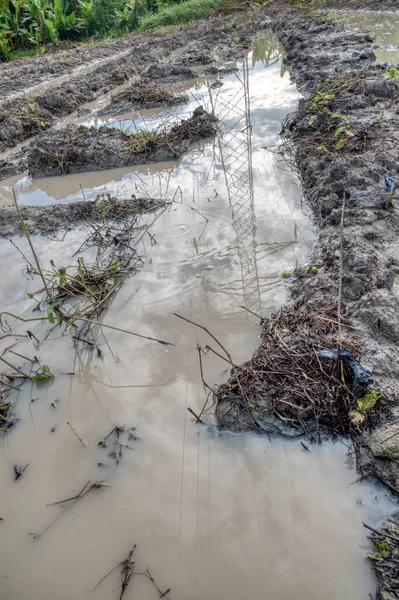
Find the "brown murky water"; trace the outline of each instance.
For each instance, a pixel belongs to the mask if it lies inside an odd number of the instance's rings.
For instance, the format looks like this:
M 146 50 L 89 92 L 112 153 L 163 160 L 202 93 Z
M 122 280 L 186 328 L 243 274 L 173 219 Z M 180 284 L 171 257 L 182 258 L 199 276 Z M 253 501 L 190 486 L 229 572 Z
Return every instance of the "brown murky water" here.
M 166 347 L 112 330 L 97 331 L 103 358 L 82 346 L 76 350 L 70 337 L 55 330 L 37 351 L 25 338 L 15 350 L 49 364 L 56 375 L 52 385 L 25 384 L 16 401 L 19 424 L 1 439 L 0 470 L 2 544 L 0 550 L 1 597 L 10 600 L 119 599 L 121 578 L 118 568 L 91 593 L 99 580 L 124 559 L 135 542 L 138 572 L 149 567 L 161 590 L 174 600 L 305 599 L 366 600 L 375 584 L 365 555 L 369 546 L 362 520 L 376 526 L 392 508 L 386 493 L 365 483 L 350 485 L 357 476 L 345 443 L 316 445 L 307 453 L 298 442 L 216 432 L 209 412 L 207 426 L 195 424 L 186 407 L 201 411 L 205 398 L 199 371 L 197 344 L 210 343 L 206 334 L 173 316 L 174 311 L 207 326 L 229 350 L 237 363 L 248 358 L 257 345 L 260 331 L 257 321 L 241 305 L 266 315 L 288 299 L 281 273 L 305 261 L 313 242 L 312 227 L 301 206 L 299 186 L 278 156 L 261 148 L 277 143 L 282 118 L 296 106 L 297 93 L 282 70 L 277 48 L 267 54 L 258 47 L 238 74 L 226 77 L 223 87 L 212 92 L 212 103 L 223 124 L 218 140 L 201 145 L 177 165 L 169 164 L 53 179 L 20 182 L 18 187 L 21 203 L 45 203 L 52 199 L 77 199 L 81 183 L 88 198 L 104 190 L 122 197 L 147 194 L 174 200 L 150 230 L 158 244 L 146 240 L 141 249 L 146 266 L 122 288 L 103 322 L 167 340 L 176 345 Z M 23 258 L 6 240 L 0 243 L 2 282 L 0 306 L 19 315 L 27 313 L 33 302 L 25 295 L 39 285 L 22 276 Z M 33 241 L 43 263 L 69 264 L 86 233 L 81 228 L 67 234 L 63 242 L 38 238 Z M 138 440 L 121 439 L 127 446 L 118 465 L 114 456 L 116 438 L 111 434 L 107 448 L 97 445 L 118 424 L 137 428 Z M 158 592 L 144 576 L 133 576 L 124 598 L 146 600 L 160 597 Z M 226 378 L 228 365 L 217 357 L 204 358 L 204 375 L 211 385 Z M 46 505 L 76 495 L 87 481 L 103 480 L 109 487 L 94 490 L 73 505 Z M 30 465 L 18 481 L 14 481 L 13 464 Z M 47 326 L 30 323 L 35 334 L 43 340 Z M 81 444 L 66 422 L 70 422 L 85 444 Z M 29 252 L 25 240 L 17 241 L 23 252 Z M 3 349 L 12 343 L 13 337 L 1 340 Z M 15 328 L 20 334 L 28 328 L 23 322 Z M 2 186 L 3 202 L 10 190 Z
M 364 31 L 368 31 L 378 46 L 374 51 L 376 55 L 377 62 L 387 62 L 393 64 L 399 64 L 399 16 L 398 12 L 382 11 L 352 10 L 335 10 L 329 11 L 328 15 L 335 20 L 343 21 L 353 27 Z

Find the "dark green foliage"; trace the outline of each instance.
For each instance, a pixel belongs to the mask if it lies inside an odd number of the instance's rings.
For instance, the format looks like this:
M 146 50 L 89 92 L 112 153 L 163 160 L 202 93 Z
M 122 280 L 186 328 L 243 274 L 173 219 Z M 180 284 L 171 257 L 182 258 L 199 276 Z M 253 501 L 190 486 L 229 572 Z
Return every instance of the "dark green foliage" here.
M 45 44 L 67 40 L 83 40 L 94 35 L 118 35 L 137 29 L 142 22 L 143 28 L 148 29 L 164 25 L 185 23 L 208 15 L 227 1 L 225 0 L 58 0 L 0 0 L 0 62 L 37 53 Z

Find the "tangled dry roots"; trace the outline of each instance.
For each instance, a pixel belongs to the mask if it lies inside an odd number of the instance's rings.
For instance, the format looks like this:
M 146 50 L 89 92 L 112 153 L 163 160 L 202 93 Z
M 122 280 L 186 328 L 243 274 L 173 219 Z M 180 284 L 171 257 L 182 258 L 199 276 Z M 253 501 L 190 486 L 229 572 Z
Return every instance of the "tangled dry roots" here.
M 262 343 L 249 362 L 233 367 L 229 381 L 219 387 L 217 393 L 217 417 L 220 428 L 243 429 L 253 428 L 269 432 L 276 432 L 291 436 L 306 434 L 313 438 L 320 438 L 321 430 L 330 434 L 340 434 L 356 431 L 379 418 L 380 402 L 360 417 L 361 423 L 354 416 L 359 414 L 358 400 L 365 396 L 372 381 L 369 373 L 361 368 L 356 359 L 360 353 L 359 345 L 355 340 L 341 339 L 341 351 L 339 337 L 336 306 L 313 309 L 299 310 L 304 298 L 300 298 L 294 306 L 283 309 L 265 322 L 262 337 Z

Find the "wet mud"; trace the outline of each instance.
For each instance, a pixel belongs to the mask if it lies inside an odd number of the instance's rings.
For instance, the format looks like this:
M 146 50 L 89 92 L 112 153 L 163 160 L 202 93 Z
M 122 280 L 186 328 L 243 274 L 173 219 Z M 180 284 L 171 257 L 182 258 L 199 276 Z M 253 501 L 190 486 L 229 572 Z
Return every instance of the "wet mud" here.
M 175 105 L 187 102 L 188 99 L 186 94 L 175 93 L 169 88 L 163 86 L 151 84 L 139 84 L 128 87 L 112 96 L 111 101 L 108 105 L 98 111 L 99 116 L 110 114 L 115 115 L 131 112 L 135 112 L 140 109 L 148 109 Z M 191 77 L 195 77 L 193 73 Z
M 201 107 L 197 107 L 190 118 L 168 128 L 151 132 L 141 131 L 129 134 L 117 129 L 102 127 L 98 128 L 72 125 L 64 129 L 54 130 L 38 139 L 27 151 L 26 161 L 29 173 L 32 177 L 40 177 L 106 169 L 153 162 L 161 162 L 177 158 L 187 151 L 191 144 L 215 135 L 215 118 Z
M 236 45 L 237 35 L 240 39 L 240 45 L 248 45 L 259 27 L 264 15 L 259 11 L 240 13 L 242 17 L 235 15 L 226 22 L 221 17 L 206 21 L 202 21 L 172 34 L 129 37 L 125 40 L 126 44 L 132 43 L 133 48 L 122 57 L 117 57 L 87 71 L 83 69 L 58 85 L 44 86 L 33 93 L 27 92 L 21 100 L 4 100 L 0 106 L 0 139 L 2 149 L 10 148 L 49 127 L 59 119 L 73 112 L 86 103 L 92 101 L 126 82 L 133 77 L 141 78 L 145 81 L 155 81 L 159 83 L 170 84 L 193 78 L 193 71 L 183 63 L 194 63 L 188 57 L 206 52 L 206 61 L 212 63 L 217 52 L 228 49 Z M 16 77 L 21 87 L 21 76 L 17 71 L 18 67 L 7 66 L 5 88 L 9 94 L 13 89 L 12 76 Z M 25 73 L 22 86 L 26 88 L 37 83 L 35 67 L 31 72 Z M 243 56 L 244 52 L 241 48 L 233 50 L 234 57 Z M 169 56 L 177 64 L 165 64 Z M 31 64 L 40 64 L 40 56 L 36 61 Z M 178 59 L 173 57 L 173 53 L 179 53 Z M 49 58 L 41 57 L 47 64 Z
M 46 235 L 62 230 L 68 230 L 74 225 L 80 225 L 88 220 L 105 222 L 110 221 L 124 219 L 131 215 L 151 211 L 165 205 L 163 202 L 146 198 L 138 198 L 134 197 L 126 200 L 99 195 L 94 201 L 85 200 L 66 203 L 60 203 L 56 205 L 34 206 L 21 206 L 19 215 L 13 206 L 0 208 L 0 233 L 1 237 L 19 236 L 24 234 L 21 220 L 21 216 L 31 235 Z

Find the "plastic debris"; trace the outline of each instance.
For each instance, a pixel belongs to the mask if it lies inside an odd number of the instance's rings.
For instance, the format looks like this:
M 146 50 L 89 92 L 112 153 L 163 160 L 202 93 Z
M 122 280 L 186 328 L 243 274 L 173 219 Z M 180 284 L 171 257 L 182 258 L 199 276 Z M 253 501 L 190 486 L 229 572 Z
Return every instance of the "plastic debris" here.
M 319 350 L 315 352 L 319 357 L 334 360 L 338 358 L 343 361 L 345 367 L 346 367 L 351 371 L 353 378 L 353 382 L 357 383 L 366 388 L 372 384 L 373 380 L 370 372 L 363 368 L 350 352 L 337 348 L 333 350 Z

